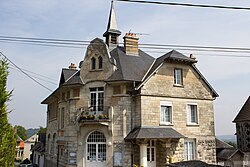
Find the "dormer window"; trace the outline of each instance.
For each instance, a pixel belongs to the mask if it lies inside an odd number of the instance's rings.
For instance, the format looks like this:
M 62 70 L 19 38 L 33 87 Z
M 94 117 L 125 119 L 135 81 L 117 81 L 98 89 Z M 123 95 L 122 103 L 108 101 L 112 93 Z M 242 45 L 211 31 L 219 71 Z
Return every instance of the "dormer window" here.
M 103 68 L 103 59 L 100 55 L 98 58 L 98 68 L 101 69 Z
M 94 70 L 96 69 L 96 60 L 93 56 L 91 59 L 91 69 Z

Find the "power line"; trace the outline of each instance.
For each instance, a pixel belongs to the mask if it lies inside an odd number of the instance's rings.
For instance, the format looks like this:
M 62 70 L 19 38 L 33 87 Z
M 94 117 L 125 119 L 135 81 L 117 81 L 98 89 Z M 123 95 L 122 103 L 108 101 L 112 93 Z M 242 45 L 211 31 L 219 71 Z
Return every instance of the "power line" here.
M 4 41 L 19 42 L 36 43 L 49 44 L 62 45 L 62 46 L 66 45 L 70 45 L 87 46 L 89 45 L 91 41 L 83 40 L 64 39 L 40 38 L 33 38 L 8 36 L 0 36 L 0 41 Z M 239 50 L 250 51 L 250 48 L 240 47 L 231 47 L 213 46 L 209 46 L 191 45 L 183 45 L 165 44 L 146 43 L 139 43 L 140 46 L 157 47 L 171 47 L 180 48 L 178 47 L 185 48 L 189 48 L 208 49 L 227 50 Z M 91 43 L 94 44 L 98 44 L 96 43 Z M 118 44 L 122 44 L 124 43 L 120 43 Z M 56 42 L 59 41 L 61 42 Z
M 50 41 L 54 41 L 67 42 L 82 43 L 88 43 L 91 41 L 84 40 L 80 40 L 64 39 L 48 38 L 39 38 L 25 37 L 9 36 L 0 36 L 0 38 L 13 39 L 17 39 L 32 40 L 39 40 Z
M 139 48 L 155 50 L 159 50 L 174 49 L 188 51 L 209 52 L 233 53 L 248 54 L 250 53 L 250 48 L 242 47 L 232 47 L 212 46 L 191 45 L 164 44 L 144 43 L 139 43 Z M 34 45 L 49 46 L 54 47 L 75 48 L 84 48 L 86 47 L 90 44 L 88 43 L 102 45 L 99 43 L 94 43 L 90 41 L 71 40 L 44 38 L 32 38 L 8 36 L 0 36 L 0 42 L 4 42 L 13 43 L 11 42 L 17 43 Z M 246 56 L 240 56 L 243 57 L 248 57 Z M 70 42 L 70 41 L 74 41 L 75 42 Z M 81 42 L 85 42 L 86 43 L 81 43 Z M 122 44 L 124 43 L 120 43 L 118 44 Z
M 32 76 L 32 77 L 42 81 L 50 83 L 54 85 L 58 85 L 57 84 L 48 80 L 46 80 L 36 76 Z M 15 70 L 19 72 L 22 72 L 16 68 L 10 66 L 9 68 Z
M 29 70 L 25 69 L 20 67 L 22 70 L 32 74 L 34 77 L 34 75 L 39 76 L 36 78 L 40 78 L 38 77 L 43 78 L 44 78 L 48 81 L 49 81 L 54 84 L 56 84 L 54 83 L 58 81 L 54 79 L 43 75 Z M 11 64 L 8 66 L 13 67 L 11 68 L 16 70 L 18 68 L 15 68 L 15 66 Z M 53 81 L 55 82 L 52 82 Z
M 32 77 L 27 73 L 24 71 L 19 67 L 5 55 L 1 52 L 0 51 L 0 55 L 1 55 L 6 59 L 19 70 L 24 74 L 30 78 L 32 80 L 44 88 L 52 92 L 54 91 L 44 85 L 42 84 L 38 81 Z
M 249 11 L 250 9 L 249 7 L 245 7 L 231 6 L 214 5 L 195 4 L 189 3 L 180 3 L 168 2 L 152 1 L 146 1 L 130 0 L 115 0 L 117 1 L 126 2 L 135 3 L 152 4 L 162 5 L 175 6 L 193 7 L 206 8 L 220 9 L 235 10 L 245 10 Z
M 81 49 L 85 47 L 72 46 L 62 45 L 48 44 L 44 44 L 32 43 L 22 42 L 18 41 L 20 42 L 14 41 L 2 41 L 0 40 L 1 43 L 10 43 L 25 44 L 39 46 L 44 46 L 53 47 L 66 48 Z

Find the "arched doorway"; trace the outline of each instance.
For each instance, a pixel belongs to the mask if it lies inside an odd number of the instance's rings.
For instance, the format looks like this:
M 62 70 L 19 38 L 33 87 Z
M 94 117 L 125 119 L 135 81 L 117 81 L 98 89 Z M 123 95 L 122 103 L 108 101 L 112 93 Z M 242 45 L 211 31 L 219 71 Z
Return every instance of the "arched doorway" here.
M 86 148 L 86 166 L 89 167 L 94 167 L 92 166 L 99 167 L 105 167 L 106 159 L 106 139 L 105 135 L 102 132 L 96 131 L 90 133 L 87 139 Z

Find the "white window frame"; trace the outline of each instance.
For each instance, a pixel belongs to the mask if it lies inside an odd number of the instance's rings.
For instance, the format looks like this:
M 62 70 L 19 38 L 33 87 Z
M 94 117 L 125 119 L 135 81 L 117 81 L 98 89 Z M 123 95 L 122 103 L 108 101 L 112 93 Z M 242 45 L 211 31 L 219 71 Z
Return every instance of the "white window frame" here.
M 86 158 L 87 162 L 106 162 L 107 158 L 107 151 L 106 138 L 105 134 L 99 131 L 92 131 L 88 136 L 86 140 Z M 99 141 L 98 142 L 99 138 L 94 138 L 90 138 L 92 134 L 94 134 L 93 136 L 95 137 L 95 134 L 94 133 L 98 133 L 104 136 L 101 136 L 105 138 L 101 138 L 101 140 L 105 140 L 103 141 Z M 90 152 L 91 154 L 91 145 L 95 147 L 93 147 L 92 148 L 92 150 L 94 154 L 91 155 Z M 90 139 L 95 141 L 88 141 L 89 137 Z M 104 155 L 100 155 L 101 152 Z M 96 136 L 100 136 L 101 135 L 96 135 Z M 94 151 L 93 149 L 94 148 Z
M 198 125 L 199 123 L 199 119 L 198 104 L 196 103 L 188 103 L 186 107 L 187 113 L 187 124 L 190 125 Z M 192 115 L 192 113 L 191 106 L 196 106 L 196 112 L 195 121 L 192 121 L 192 117 L 191 119 Z
M 160 125 L 172 125 L 173 123 L 173 107 L 172 102 L 166 101 L 161 101 L 160 104 Z M 166 113 L 162 112 L 162 108 L 163 106 L 170 107 L 171 107 L 170 116 L 170 121 L 166 121 L 165 114 Z
M 90 106 L 92 107 L 93 114 L 95 115 L 99 115 L 103 113 L 104 107 L 104 87 L 92 87 L 94 88 L 90 88 Z M 94 97 L 95 95 L 95 98 L 93 98 L 92 99 L 92 94 L 93 96 Z M 95 90 L 91 90 L 92 89 L 97 89 Z M 100 90 L 101 89 L 103 90 Z
M 156 160 L 156 141 L 154 140 L 150 140 L 148 141 L 147 152 L 147 162 L 155 162 Z
M 194 139 L 186 139 L 188 140 L 184 140 L 184 159 L 185 161 L 194 160 L 196 159 L 196 143 Z
M 175 68 L 174 71 L 174 85 L 179 86 L 183 86 L 183 69 L 179 68 Z

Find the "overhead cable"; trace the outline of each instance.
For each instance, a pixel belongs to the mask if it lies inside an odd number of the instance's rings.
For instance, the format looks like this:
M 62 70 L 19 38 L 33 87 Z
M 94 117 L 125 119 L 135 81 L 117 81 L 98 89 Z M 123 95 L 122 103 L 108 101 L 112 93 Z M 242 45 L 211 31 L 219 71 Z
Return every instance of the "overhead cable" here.
M 5 55 L 1 52 L 0 51 L 0 55 L 1 55 L 6 59 L 14 66 L 24 74 L 32 80 L 44 88 L 52 92 L 54 91 L 52 90 L 41 83 L 35 79 L 27 73 L 24 71 L 19 67 Z
M 160 5 L 177 6 L 191 7 L 206 8 L 210 8 L 219 9 L 236 10 L 245 10 L 249 11 L 250 9 L 249 7 L 230 6 L 216 5 L 197 4 L 189 3 L 182 3 L 168 2 L 152 1 L 147 1 L 131 0 L 115 0 L 117 1 L 126 2 L 135 3 L 152 4 Z

